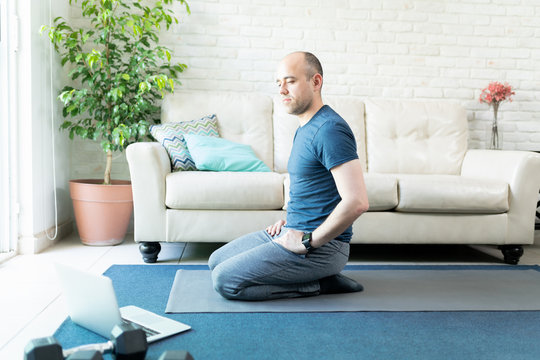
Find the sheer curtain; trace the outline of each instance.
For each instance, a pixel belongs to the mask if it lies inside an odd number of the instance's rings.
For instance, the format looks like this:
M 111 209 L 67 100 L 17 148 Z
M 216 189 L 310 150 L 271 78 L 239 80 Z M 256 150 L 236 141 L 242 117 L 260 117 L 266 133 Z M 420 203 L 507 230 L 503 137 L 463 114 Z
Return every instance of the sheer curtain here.
M 14 15 L 14 0 L 0 0 L 0 260 L 16 252 L 17 232 L 16 195 L 16 182 L 17 166 L 14 160 L 16 155 L 16 109 L 13 96 L 15 83 L 14 78 L 15 71 L 14 60 L 17 42 L 17 19 Z

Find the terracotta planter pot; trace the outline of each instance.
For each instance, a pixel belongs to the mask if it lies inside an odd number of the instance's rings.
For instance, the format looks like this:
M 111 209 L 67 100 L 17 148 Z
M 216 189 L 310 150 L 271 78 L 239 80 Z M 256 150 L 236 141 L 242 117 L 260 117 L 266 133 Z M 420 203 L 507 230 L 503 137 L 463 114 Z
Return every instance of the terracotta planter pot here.
M 103 185 L 101 180 L 89 179 L 91 180 L 70 180 L 70 190 L 77 226 L 82 243 L 86 245 L 106 246 L 119 244 L 123 242 L 129 223 L 133 209 L 133 205 L 131 185 L 131 181 L 113 180 L 111 185 Z

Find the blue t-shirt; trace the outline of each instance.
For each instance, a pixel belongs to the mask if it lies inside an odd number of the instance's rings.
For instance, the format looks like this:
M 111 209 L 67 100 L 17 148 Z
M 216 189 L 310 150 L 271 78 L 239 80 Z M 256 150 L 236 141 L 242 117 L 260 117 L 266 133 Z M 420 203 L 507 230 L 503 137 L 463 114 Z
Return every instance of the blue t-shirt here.
M 287 209 L 287 223 L 286 227 L 306 232 L 310 232 L 316 229 L 328 216 L 341 200 L 334 180 L 330 170 L 336 166 L 358 158 L 355 138 L 352 131 L 346 122 L 329 106 L 325 105 L 316 113 L 308 123 L 297 129 L 288 163 L 288 170 L 290 177 L 290 198 Z M 352 236 L 352 225 L 335 239 L 348 242 Z

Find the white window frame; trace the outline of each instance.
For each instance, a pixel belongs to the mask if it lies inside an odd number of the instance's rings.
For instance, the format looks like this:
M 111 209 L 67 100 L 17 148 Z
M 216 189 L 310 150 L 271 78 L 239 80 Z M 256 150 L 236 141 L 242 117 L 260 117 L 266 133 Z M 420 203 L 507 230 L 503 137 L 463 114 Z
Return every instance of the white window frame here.
M 17 195 L 18 191 L 17 186 L 17 116 L 15 96 L 17 88 L 15 78 L 17 71 L 15 58 L 18 44 L 18 22 L 15 13 L 15 0 L 0 0 L 0 262 L 16 254 L 17 250 L 18 224 Z

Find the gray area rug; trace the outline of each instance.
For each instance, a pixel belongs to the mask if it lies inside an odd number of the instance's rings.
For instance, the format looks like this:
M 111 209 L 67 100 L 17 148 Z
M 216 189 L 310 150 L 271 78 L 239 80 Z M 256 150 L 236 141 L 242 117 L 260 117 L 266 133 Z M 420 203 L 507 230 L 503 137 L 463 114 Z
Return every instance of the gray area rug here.
M 532 269 L 514 270 L 478 270 L 474 269 L 444 270 L 422 269 L 405 270 L 397 268 L 380 270 L 347 270 L 342 273 L 356 280 L 364 286 L 364 291 L 359 293 L 330 295 L 323 295 L 312 297 L 255 302 L 226 300 L 213 290 L 210 270 L 178 270 L 169 297 L 166 313 L 291 312 L 345 312 L 368 311 L 499 311 L 540 310 L 540 272 Z

